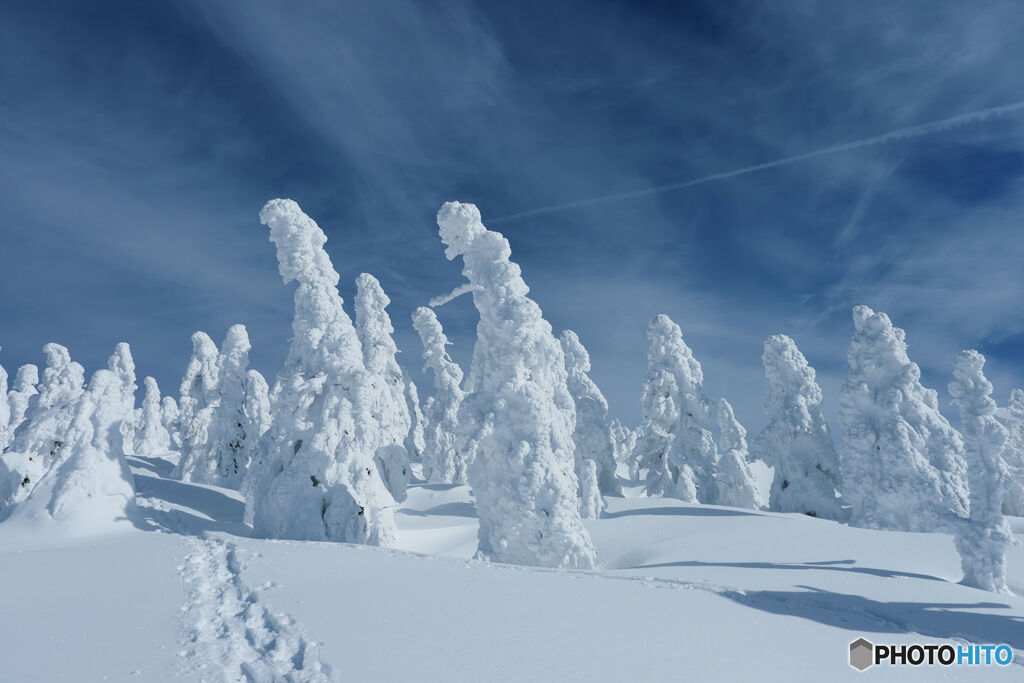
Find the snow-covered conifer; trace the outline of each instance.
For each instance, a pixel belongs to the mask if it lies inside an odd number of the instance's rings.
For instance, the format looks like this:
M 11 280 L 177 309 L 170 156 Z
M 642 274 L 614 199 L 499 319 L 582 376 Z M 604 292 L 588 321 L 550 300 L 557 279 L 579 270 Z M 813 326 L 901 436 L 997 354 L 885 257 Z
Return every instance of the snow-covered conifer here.
M 254 449 L 259 439 L 269 428 L 272 421 L 272 410 L 269 395 L 269 387 L 263 375 L 254 369 L 249 369 L 246 376 L 244 410 L 249 438 L 248 442 Z
M 478 555 L 502 562 L 564 568 L 591 568 L 596 560 L 596 552 L 580 517 L 573 453 L 574 407 L 569 391 L 562 350 L 539 306 L 530 299 L 518 265 L 510 261 L 511 246 L 501 234 L 485 229 L 475 205 L 449 201 L 438 211 L 437 222 L 448 260 L 462 256 L 473 299 L 480 316 L 469 384 L 471 391 L 460 405 L 460 443 L 476 443 L 476 456 L 469 468 L 469 477 L 476 499 L 480 524 Z
M 765 340 L 762 358 L 768 383 L 763 405 L 770 422 L 752 442 L 752 456 L 763 461 L 775 470 L 769 497 L 769 509 L 782 512 L 797 512 L 830 519 L 839 519 L 840 509 L 836 494 L 839 478 L 839 462 L 828 425 L 822 411 L 822 392 L 816 380 L 815 372 L 791 338 L 784 335 L 774 335 Z
M 11 412 L 8 395 L 8 375 L 6 370 L 0 364 L 0 454 L 6 448 L 11 438 L 10 431 L 10 416 Z
M 37 393 L 30 397 L 23 422 L 15 431 L 7 450 L 0 459 L 0 519 L 15 505 L 26 498 L 63 448 L 68 428 L 75 415 L 76 404 L 84 390 L 84 370 L 81 365 L 71 360 L 68 350 L 59 344 L 49 343 L 42 348 L 47 362 Z
M 10 409 L 9 423 L 10 429 L 9 439 L 13 439 L 14 433 L 24 420 L 31 397 L 38 393 L 36 386 L 39 381 L 38 367 L 32 364 L 25 364 L 19 368 L 12 387 L 7 395 Z
M 134 428 L 135 394 L 137 387 L 134 361 L 128 343 L 120 342 L 116 346 L 114 351 L 108 360 L 108 370 L 116 376 L 121 383 L 121 390 L 116 407 L 120 412 L 121 416 L 118 421 L 121 429 L 121 441 L 125 454 L 133 454 Z
M 424 371 L 430 370 L 433 374 L 435 391 L 428 412 L 423 459 L 423 475 L 429 483 L 466 483 L 470 451 L 460 449 L 457 441 L 459 408 L 465 396 L 462 389 L 463 371 L 448 355 L 446 348 L 449 342 L 433 310 L 420 306 L 412 315 L 413 324 L 423 344 Z
M 157 381 L 152 377 L 146 376 L 144 380 L 144 387 L 145 391 L 135 432 L 134 447 L 134 454 L 140 456 L 151 456 L 167 452 L 170 447 L 171 440 L 168 432 L 163 423 L 161 407 L 161 397 Z
M 125 417 L 125 377 L 108 370 L 98 370 L 93 376 L 86 391 L 78 393 L 70 406 L 71 418 L 62 431 L 63 445 L 49 461 L 37 484 L 26 497 L 0 515 L 35 522 L 50 520 L 65 523 L 81 521 L 89 533 L 96 533 L 97 524 L 116 524 L 132 515 L 135 506 L 133 478 L 124 455 L 124 445 L 121 441 L 121 424 Z
M 851 523 L 858 526 L 915 531 L 932 531 L 951 527 L 960 518 L 967 517 L 968 499 L 962 437 L 939 412 L 936 392 L 921 385 L 919 367 L 908 359 L 904 331 L 893 326 L 888 317 L 863 305 L 853 309 L 855 332 L 847 354 L 851 371 L 840 393 L 842 496 L 851 507 Z
M 578 464 L 580 497 L 580 514 L 583 519 L 599 519 L 607 506 L 599 486 L 597 464 L 594 460 L 584 459 Z
M 630 468 L 631 473 L 630 477 L 635 479 L 636 474 L 632 472 L 633 468 L 633 464 L 632 456 L 635 450 L 637 435 L 637 430 L 625 426 L 617 417 L 611 421 L 611 426 L 615 457 L 616 462 Z
M 1004 459 L 1011 470 L 1008 485 L 1003 502 L 1003 514 L 1021 517 L 1024 516 L 1024 390 L 1013 389 L 1009 401 L 1005 409 L 996 413 L 1007 430 L 1007 441 Z
M 216 481 L 214 464 L 207 455 L 207 447 L 210 426 L 213 420 L 217 400 L 220 366 L 220 355 L 216 345 L 206 333 L 198 331 L 191 336 L 193 351 L 180 386 L 179 410 L 177 419 L 181 456 L 172 476 L 183 480 L 212 483 Z
M 724 398 L 720 398 L 717 408 L 717 416 L 719 428 L 718 450 L 719 456 L 715 471 L 718 496 L 716 504 L 735 507 L 757 509 L 760 504 L 760 493 L 756 482 L 747 464 L 748 452 L 745 429 L 736 419 L 731 404 Z
M 356 280 L 357 290 L 354 302 L 356 331 L 362 348 L 365 368 L 370 375 L 367 388 L 372 396 L 370 411 L 379 426 L 374 431 L 379 440 L 375 449 L 380 449 L 376 456 L 379 466 L 384 469 L 384 479 L 393 497 L 399 501 L 405 501 L 406 487 L 410 478 L 409 457 L 405 450 L 405 444 L 412 427 L 412 421 L 407 400 L 407 388 L 404 374 L 396 359 L 398 351 L 393 338 L 394 329 L 386 308 L 391 302 L 375 277 L 364 272 Z
M 426 427 L 425 416 L 419 400 L 419 391 L 414 381 L 403 370 L 403 377 L 405 385 L 405 398 L 412 423 L 404 445 L 409 459 L 415 461 L 421 461 L 425 446 L 425 431 Z
M 591 365 L 589 354 L 573 330 L 564 330 L 560 337 L 567 370 L 567 385 L 574 402 L 576 419 L 573 435 L 577 473 L 582 486 L 582 462 L 588 460 L 595 462 L 597 482 L 601 493 L 605 495 L 621 495 L 621 487 L 615 475 L 616 468 L 613 437 L 608 418 L 608 403 L 601 391 L 589 376 Z
M 167 431 L 170 436 L 172 449 L 180 446 L 178 418 L 179 414 L 178 405 L 173 396 L 163 396 L 161 403 L 161 419 L 163 426 Z
M 970 494 L 970 512 L 968 521 L 958 526 L 955 539 L 964 575 L 962 584 L 997 593 L 1010 593 L 1006 580 L 1006 548 L 1012 541 L 1012 532 L 1002 513 L 1003 496 L 1008 485 L 1008 470 L 1003 458 L 1007 440 L 1007 431 L 995 417 L 996 406 L 991 397 L 992 386 L 983 373 L 984 357 L 974 349 L 960 352 L 954 367 L 953 378 L 948 388 L 954 402 L 960 409 Z
M 673 375 L 654 361 L 649 351 L 649 365 L 647 375 L 643 384 L 641 399 L 644 419 L 637 433 L 634 454 L 632 458 L 636 471 L 633 477 L 638 477 L 640 472 L 646 472 L 645 491 L 650 496 L 673 495 L 687 502 L 696 502 L 696 487 L 691 469 L 687 466 L 680 470 L 671 460 L 670 456 L 679 426 L 678 386 Z
M 258 534 L 273 537 L 393 545 L 397 534 L 391 509 L 394 503 L 373 460 L 380 440 L 370 404 L 372 400 L 360 342 L 337 289 L 339 278 L 324 248 L 327 236 L 293 201 L 279 199 L 268 202 L 259 215 L 262 223 L 270 227 L 270 240 L 276 245 L 280 273 L 285 283 L 297 281 L 292 342 L 286 362 L 276 381 L 273 424 L 260 440 L 245 486 L 246 518 Z

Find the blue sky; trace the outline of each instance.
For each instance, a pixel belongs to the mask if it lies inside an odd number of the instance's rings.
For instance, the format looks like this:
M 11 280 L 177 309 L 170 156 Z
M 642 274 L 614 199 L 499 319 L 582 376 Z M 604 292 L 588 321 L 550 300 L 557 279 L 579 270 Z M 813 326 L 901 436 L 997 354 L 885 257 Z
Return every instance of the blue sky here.
M 256 213 L 270 197 L 293 197 L 323 228 L 348 301 L 359 272 L 375 273 L 389 294 L 402 360 L 425 387 L 410 310 L 460 283 L 459 266 L 445 260 L 432 217 L 445 199 L 476 202 L 487 225 L 507 235 L 529 286 L 556 330 L 574 328 L 591 352 L 595 376 L 619 416 L 637 422 L 648 319 L 663 311 L 677 321 L 704 367 L 708 394 L 727 396 L 748 428 L 762 426 L 760 342 L 774 332 L 792 335 L 819 373 L 832 412 L 844 374 L 852 305 L 864 303 L 886 312 L 907 331 L 911 353 L 952 418 L 944 390 L 956 352 L 972 346 L 986 354 L 998 401 L 1024 382 L 1024 110 L 671 191 L 641 192 L 1024 100 L 1024 11 L 1017 2 L 703 2 L 697 3 L 237 2 L 188 3 L 4 3 L 0 10 L 0 360 L 11 373 L 24 362 L 42 363 L 41 345 L 58 340 L 90 371 L 102 365 L 116 341 L 130 341 L 140 371 L 175 393 L 197 328 L 219 340 L 234 321 L 249 326 L 254 364 L 272 379 L 287 352 L 292 292 L 279 281 L 272 247 Z M 438 309 L 460 360 L 468 362 L 476 318 L 468 296 Z M 561 204 L 634 191 L 643 195 L 515 216 Z

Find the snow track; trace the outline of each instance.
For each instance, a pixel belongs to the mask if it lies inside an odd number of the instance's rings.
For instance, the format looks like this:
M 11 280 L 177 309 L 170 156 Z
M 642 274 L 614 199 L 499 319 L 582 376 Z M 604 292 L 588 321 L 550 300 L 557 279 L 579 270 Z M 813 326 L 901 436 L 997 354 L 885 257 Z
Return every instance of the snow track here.
M 247 586 L 241 578 L 241 567 L 234 545 L 215 540 L 194 539 L 194 551 L 179 570 L 189 588 L 188 600 L 182 611 L 186 623 L 185 632 L 186 648 L 182 653 L 193 669 L 203 680 L 300 683 L 331 681 L 331 669 L 319 660 L 317 643 L 305 636 L 301 627 L 286 615 L 273 613 L 261 603 L 256 592 Z

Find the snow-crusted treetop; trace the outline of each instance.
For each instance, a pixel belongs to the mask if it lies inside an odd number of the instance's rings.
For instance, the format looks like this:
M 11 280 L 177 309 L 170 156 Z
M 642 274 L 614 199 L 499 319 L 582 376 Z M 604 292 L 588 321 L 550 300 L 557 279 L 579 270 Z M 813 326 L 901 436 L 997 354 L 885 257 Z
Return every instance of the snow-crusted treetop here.
M 245 376 L 248 368 L 251 346 L 245 325 L 237 324 L 230 327 L 223 342 L 219 356 L 219 392 L 223 401 L 234 407 L 241 403 L 245 385 Z M 234 418 L 226 418 L 229 422 Z
M 996 411 L 996 402 L 990 397 L 993 389 L 991 382 L 984 376 L 983 369 L 985 357 L 976 350 L 963 350 L 954 363 L 953 378 L 948 387 L 949 392 L 954 402 L 960 409 L 964 415 L 975 416 L 985 416 L 994 415 Z
M 1007 406 L 1007 410 L 1013 415 L 1024 419 L 1024 390 L 1018 389 L 1012 389 Z
M 127 414 L 134 409 L 135 401 L 135 393 L 137 389 L 135 365 L 129 346 L 126 342 L 119 342 L 108 361 L 108 370 L 114 374 L 121 383 L 120 402 L 120 409 Z
M 191 337 L 193 352 L 181 384 L 180 391 L 182 402 L 181 408 L 185 409 L 185 399 L 205 401 L 205 397 L 211 396 L 216 389 L 218 380 L 218 363 L 219 353 L 216 345 L 213 341 L 205 332 L 197 331 Z
M 723 396 L 719 399 L 717 412 L 719 431 L 718 447 L 720 452 L 736 451 L 746 456 L 748 449 L 746 438 L 746 430 L 735 417 L 733 407 Z
M 25 364 L 18 369 L 12 388 L 12 390 L 20 393 L 35 392 L 35 388 L 39 381 L 39 375 L 37 366 L 33 364 Z
M 83 392 L 85 369 L 79 364 L 71 360 L 68 348 L 55 343 L 47 343 L 43 348 L 47 365 L 42 374 L 42 380 L 39 387 L 39 394 L 35 405 L 40 409 L 48 409 Z
M 768 383 L 768 387 L 764 400 L 765 412 L 770 416 L 794 409 L 800 409 L 806 413 L 808 405 L 819 405 L 822 401 L 822 392 L 816 380 L 816 373 L 790 337 L 780 334 L 765 339 L 762 358 Z M 792 405 L 793 401 L 799 402 L 799 406 Z
M 390 300 L 375 277 L 367 273 L 361 273 L 356 280 L 357 293 L 354 299 L 357 333 L 362 344 L 366 369 L 370 372 L 386 375 L 401 372 L 395 358 L 397 347 L 392 337 L 394 329 L 385 308 L 390 304 Z
M 476 205 L 457 202 L 448 202 L 443 205 L 438 214 L 437 221 L 442 242 L 446 247 L 445 255 L 448 260 L 453 260 L 458 256 L 465 253 L 468 246 L 478 236 L 488 231 L 482 224 L 481 215 Z M 505 245 L 507 250 L 506 257 L 511 256 L 511 250 L 506 240 Z
M 675 377 L 680 392 L 689 393 L 697 392 L 703 381 L 702 366 L 683 339 L 681 328 L 665 314 L 658 314 L 648 326 L 648 339 L 650 343 L 648 352 L 649 368 L 665 368 Z
M 270 240 L 276 245 L 280 274 L 286 284 L 294 280 L 304 283 L 322 281 L 333 287 L 337 286 L 340 278 L 323 247 L 327 240 L 326 235 L 313 220 L 302 211 L 297 203 L 289 199 L 275 199 L 268 202 L 260 212 L 261 223 L 270 227 Z
M 573 330 L 564 330 L 559 337 L 565 358 L 565 364 L 569 380 L 570 390 L 578 399 L 583 396 L 597 403 L 606 414 L 609 406 L 603 394 L 587 373 L 591 371 L 591 363 L 589 353 L 580 341 L 578 336 Z
M 445 347 L 450 344 L 433 310 L 425 307 L 418 307 L 413 314 L 413 322 L 414 328 L 420 336 L 423 344 L 423 356 L 426 362 L 426 368 L 432 369 L 436 373 L 435 381 L 438 385 L 445 384 L 459 387 L 463 379 L 463 372 L 460 366 L 451 359 Z

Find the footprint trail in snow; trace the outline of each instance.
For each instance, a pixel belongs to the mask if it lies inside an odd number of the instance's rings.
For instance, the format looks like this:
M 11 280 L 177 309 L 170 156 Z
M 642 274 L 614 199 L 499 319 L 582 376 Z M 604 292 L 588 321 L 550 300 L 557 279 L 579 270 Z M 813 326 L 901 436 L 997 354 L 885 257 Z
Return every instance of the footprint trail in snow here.
M 272 612 L 261 603 L 257 594 L 243 582 L 235 546 L 216 540 L 194 539 L 194 550 L 186 559 L 180 571 L 189 589 L 188 601 L 182 610 L 186 623 L 185 632 L 186 648 L 182 654 L 203 680 L 266 682 L 317 683 L 332 680 L 330 667 L 319 660 L 317 643 L 306 636 L 301 626 L 285 615 Z

